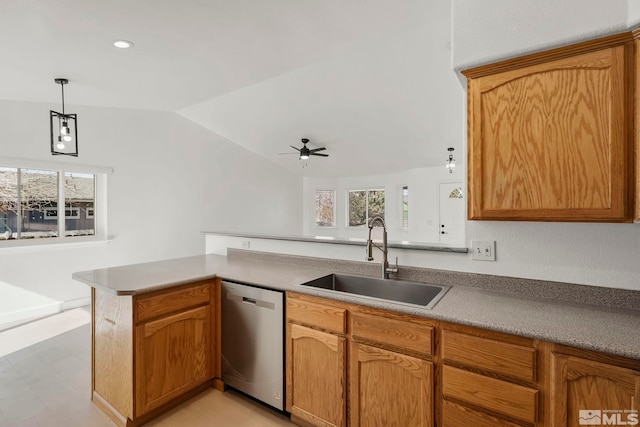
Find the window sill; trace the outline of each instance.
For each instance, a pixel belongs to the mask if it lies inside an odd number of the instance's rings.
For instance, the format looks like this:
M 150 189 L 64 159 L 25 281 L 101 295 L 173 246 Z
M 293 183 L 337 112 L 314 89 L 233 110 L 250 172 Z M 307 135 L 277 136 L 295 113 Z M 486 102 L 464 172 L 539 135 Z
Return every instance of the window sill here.
M 45 251 L 92 247 L 106 246 L 111 240 L 95 236 L 88 236 L 86 237 L 78 237 L 52 238 L 32 240 L 22 240 L 0 241 L 0 253 L 23 253 Z

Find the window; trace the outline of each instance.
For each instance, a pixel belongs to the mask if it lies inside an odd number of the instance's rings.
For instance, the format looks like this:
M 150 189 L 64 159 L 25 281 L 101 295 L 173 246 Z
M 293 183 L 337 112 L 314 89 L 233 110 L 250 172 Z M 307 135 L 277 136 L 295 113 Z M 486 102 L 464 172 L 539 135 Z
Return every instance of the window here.
M 316 206 L 316 218 L 315 223 L 316 227 L 335 227 L 335 190 L 316 190 L 316 196 L 315 200 Z
M 402 228 L 405 229 L 405 230 L 409 228 L 408 219 L 408 186 L 403 186 L 402 189 Z
M 384 219 L 385 205 L 385 201 L 384 190 L 377 189 L 375 190 L 356 190 L 348 192 L 348 227 L 355 227 L 364 226 L 368 225 L 370 219 L 376 216 L 380 216 Z
M 106 236 L 105 224 L 101 223 L 99 232 L 96 231 L 96 218 L 100 221 L 104 215 L 96 209 L 96 189 L 105 177 L 104 173 L 71 172 L 62 170 L 56 166 L 45 162 L 40 162 L 45 167 L 14 167 L 0 166 L 0 240 L 18 241 L 43 243 L 48 240 L 60 242 L 60 238 L 73 238 L 76 242 L 82 236 Z
M 95 235 L 95 229 L 94 206 L 95 204 L 95 176 L 91 174 L 65 172 L 65 236 Z M 87 213 L 91 211 L 90 217 Z

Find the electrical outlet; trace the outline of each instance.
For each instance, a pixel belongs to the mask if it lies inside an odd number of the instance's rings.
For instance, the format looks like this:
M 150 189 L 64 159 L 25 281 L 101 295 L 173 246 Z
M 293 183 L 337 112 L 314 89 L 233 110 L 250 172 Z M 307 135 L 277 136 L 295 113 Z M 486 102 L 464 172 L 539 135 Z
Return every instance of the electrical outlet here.
M 250 240 L 242 240 L 241 243 L 241 248 L 244 249 L 250 249 Z
M 494 261 L 496 260 L 495 247 L 495 241 L 474 240 L 471 242 L 472 260 Z

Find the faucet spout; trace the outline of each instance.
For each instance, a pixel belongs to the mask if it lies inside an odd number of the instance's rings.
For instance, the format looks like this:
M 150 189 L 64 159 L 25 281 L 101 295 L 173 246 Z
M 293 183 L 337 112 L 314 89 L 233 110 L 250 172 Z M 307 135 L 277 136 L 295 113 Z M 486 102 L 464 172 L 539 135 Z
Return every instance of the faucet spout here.
M 398 273 L 397 260 L 396 260 L 396 268 L 389 268 L 388 257 L 387 234 L 386 225 L 383 218 L 379 216 L 376 216 L 370 220 L 368 227 L 369 228 L 367 244 L 367 261 L 373 261 L 373 248 L 374 246 L 383 252 L 383 260 L 381 264 L 381 277 L 385 279 L 389 279 L 389 273 Z M 372 239 L 372 231 L 377 222 L 383 227 L 383 239 L 382 246 L 375 244 Z

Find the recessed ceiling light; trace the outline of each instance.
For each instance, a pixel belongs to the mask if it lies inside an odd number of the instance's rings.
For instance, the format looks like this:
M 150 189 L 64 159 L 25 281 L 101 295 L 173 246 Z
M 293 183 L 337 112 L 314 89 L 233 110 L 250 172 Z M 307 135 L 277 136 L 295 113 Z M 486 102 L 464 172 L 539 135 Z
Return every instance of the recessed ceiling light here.
M 116 48 L 125 49 L 130 48 L 134 46 L 134 43 L 130 41 L 124 40 L 115 40 L 113 43 L 113 44 Z

